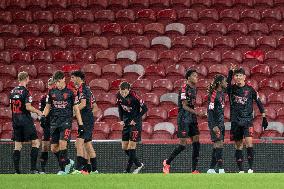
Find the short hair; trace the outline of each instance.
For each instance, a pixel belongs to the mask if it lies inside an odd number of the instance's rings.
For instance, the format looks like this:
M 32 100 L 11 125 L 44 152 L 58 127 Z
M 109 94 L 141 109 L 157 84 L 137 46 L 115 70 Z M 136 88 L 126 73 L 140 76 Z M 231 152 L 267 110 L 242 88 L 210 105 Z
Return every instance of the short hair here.
M 53 79 L 55 83 L 57 81 L 64 78 L 65 77 L 64 72 L 60 71 L 56 71 L 53 75 Z
M 81 78 L 83 81 L 85 79 L 85 75 L 84 72 L 83 72 L 79 70 L 76 70 L 71 72 L 71 76 L 73 76 Z
M 122 82 L 119 87 L 121 90 L 125 90 L 126 89 L 130 90 L 131 86 L 130 83 L 126 82 Z
M 20 82 L 28 78 L 29 76 L 27 72 L 23 71 L 21 72 L 19 72 L 18 75 L 18 81 Z
M 186 70 L 185 78 L 188 79 L 188 77 L 190 77 L 193 73 L 197 73 L 198 72 L 194 69 L 190 69 Z
M 238 68 L 240 69 L 236 69 L 234 72 L 234 75 L 238 74 L 242 74 L 245 75 L 245 70 L 242 68 Z

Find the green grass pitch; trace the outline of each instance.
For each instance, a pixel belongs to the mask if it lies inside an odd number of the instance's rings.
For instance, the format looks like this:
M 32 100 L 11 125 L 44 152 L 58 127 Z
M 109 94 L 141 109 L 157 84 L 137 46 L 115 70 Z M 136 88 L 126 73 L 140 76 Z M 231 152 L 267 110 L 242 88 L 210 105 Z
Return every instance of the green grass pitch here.
M 171 174 L 167 175 L 159 174 L 141 174 L 137 175 L 127 174 L 100 174 L 96 175 L 67 175 L 63 176 L 51 175 L 0 175 L 0 189 L 20 189 L 24 188 L 31 189 L 54 189 L 58 188 L 63 189 L 101 189 L 146 189 L 150 188 L 157 189 L 180 189 L 178 188 L 195 189 L 250 189 L 279 189 L 284 188 L 284 174 L 224 174 L 220 175 L 216 174 L 214 175 L 202 174 L 198 175 L 186 174 Z

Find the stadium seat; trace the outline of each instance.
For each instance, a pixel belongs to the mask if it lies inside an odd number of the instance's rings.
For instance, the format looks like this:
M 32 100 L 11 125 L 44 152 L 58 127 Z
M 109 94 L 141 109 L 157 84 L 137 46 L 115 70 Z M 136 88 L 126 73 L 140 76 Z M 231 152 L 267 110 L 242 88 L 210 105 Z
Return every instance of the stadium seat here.
M 109 42 L 109 46 L 113 51 L 117 52 L 123 50 L 128 49 L 129 45 L 128 38 L 124 36 L 114 36 L 116 37 L 112 37 Z
M 0 12 L 0 23 L 4 25 L 5 24 L 10 24 L 12 21 L 12 16 L 11 12 L 7 11 L 4 11 Z
M 0 51 L 0 63 L 3 64 L 9 64 L 11 60 L 10 58 L 10 54 L 9 51 Z
M 191 8 L 199 10 L 205 9 L 211 7 L 212 3 L 212 1 L 210 0 L 191 0 Z
M 139 52 L 145 49 L 149 49 L 150 47 L 150 42 L 148 38 L 144 36 L 137 36 L 132 38 L 131 38 L 129 42 L 129 47 L 134 50 L 134 51 Z
M 275 49 L 277 47 L 277 43 L 275 38 L 270 36 L 263 36 L 256 39 L 256 48 L 263 51 L 266 51 Z
M 152 125 L 156 124 L 160 122 L 166 121 L 167 117 L 167 111 L 165 109 L 158 107 L 154 107 L 150 109 L 149 109 L 147 113 L 146 121 L 152 124 Z
M 121 9 L 123 10 L 119 10 L 115 15 L 117 24 L 118 23 L 124 25 L 134 22 L 135 18 L 135 14 L 133 10 L 129 9 Z
M 53 73 L 57 70 L 56 66 L 52 64 L 46 64 L 48 63 L 39 65 L 38 70 L 38 77 L 42 79 L 43 81 L 47 81 L 51 76 L 52 78 Z
M 18 64 L 26 63 L 30 63 L 31 61 L 31 57 L 29 52 L 21 51 L 17 51 L 13 52 L 9 55 L 11 55 L 11 63 Z
M 178 53 L 176 51 L 172 50 L 164 50 L 166 51 L 162 51 L 159 53 L 158 60 L 158 64 L 163 65 L 165 68 L 173 64 L 173 63 L 177 63 L 178 61 Z
M 161 23 L 166 24 L 175 22 L 177 18 L 177 14 L 175 10 L 173 9 L 164 9 L 157 12 L 157 21 Z
M 173 89 L 173 84 L 170 80 L 166 79 L 158 79 L 153 82 L 152 88 L 153 92 L 160 96 L 165 93 L 171 92 Z
M 115 19 L 115 15 L 113 11 L 111 10 L 99 10 L 101 11 L 97 11 L 95 14 L 95 19 L 97 23 L 104 23 L 113 22 Z
M 206 51 L 202 53 L 201 52 L 200 61 L 200 62 L 202 65 L 209 66 L 213 64 L 217 64 L 221 63 L 221 55 L 219 51 Z
M 102 34 L 108 36 L 120 35 L 122 34 L 122 30 L 120 25 L 116 23 L 108 23 L 110 24 L 105 24 L 102 28 Z
M 103 50 L 108 48 L 108 41 L 106 37 L 91 37 L 93 38 L 89 38 L 88 43 L 88 48 L 91 49 L 98 51 Z
M 12 122 L 8 121 L 4 122 L 2 127 L 1 138 L 4 139 L 10 139 L 8 140 L 12 139 L 13 133 L 13 129 Z
M 52 59 L 52 54 L 48 51 L 33 51 L 35 52 L 31 52 L 32 62 L 35 63 L 51 63 Z
M 83 51 L 78 51 L 74 52 L 74 58 L 73 62 L 77 64 L 86 65 L 84 64 L 89 64 L 93 63 L 95 58 L 94 59 L 94 55 L 92 51 L 90 50 L 81 50 Z
M 277 114 L 274 108 L 270 107 L 265 107 L 265 113 L 268 120 L 275 120 L 277 116 Z M 255 108 L 254 114 L 255 112 L 254 118 L 262 118 L 262 114 L 260 113 L 258 109 L 256 110 Z
M 5 106 L 9 106 L 10 102 L 9 104 L 9 96 L 5 93 L 0 93 L 1 98 L 0 99 L 0 104 Z
M 116 58 L 116 63 L 119 64 L 124 67 L 127 65 L 135 63 L 137 59 L 137 55 L 135 51 L 131 50 L 123 50 L 119 52 L 118 51 Z
M 135 90 L 139 91 L 141 94 L 144 93 L 151 91 L 152 87 L 152 84 L 150 80 L 146 79 L 137 79 L 139 80 L 135 80 L 132 84 L 132 89 Z
M 101 67 L 99 65 L 95 64 L 84 64 L 81 69 L 85 74 L 86 79 L 85 77 L 85 79 L 88 84 L 91 80 L 99 78 L 101 75 Z
M 103 110 L 105 110 L 105 109 L 116 105 L 116 94 L 110 93 L 100 93 L 95 95 L 96 102 L 99 108 Z
M 273 93 L 271 92 L 276 92 L 280 90 L 280 84 L 278 80 L 272 79 L 264 79 L 259 82 L 259 87 L 260 91 L 258 92 L 262 92 L 266 94 L 267 95 Z
M 201 91 L 206 91 L 208 87 L 211 82 L 211 79 L 200 79 L 198 83 L 197 84 L 197 88 Z
M 143 24 L 147 24 L 152 23 L 156 21 L 156 16 L 155 12 L 151 9 L 141 9 L 143 10 L 138 10 L 136 16 L 136 22 Z
M 237 38 L 235 42 L 235 46 L 236 50 L 238 50 L 244 53 L 244 52 L 248 52 L 247 51 L 255 48 L 256 47 L 256 43 L 254 38 L 250 36 L 243 36 L 238 38 Z
M 117 11 L 122 9 L 126 9 L 128 6 L 128 0 L 109 0 L 108 3 L 108 8 L 112 10 Z
M 55 38 L 50 38 L 46 41 L 46 45 L 47 49 L 53 49 L 51 50 L 60 49 L 65 49 L 66 47 L 66 42 L 64 38 L 62 37 L 53 37 Z
M 10 49 L 16 49 L 21 50 L 25 49 L 25 43 L 23 38 L 10 38 L 8 39 L 7 39 L 5 43 L 5 47 L 7 50 Z
M 261 137 L 281 137 L 284 131 L 284 128 L 283 123 L 279 122 L 269 122 L 268 125 L 267 129 L 264 131 L 263 132 L 261 135 Z
M 278 93 L 273 93 L 269 95 L 268 94 L 267 100 L 269 104 L 269 106 L 276 108 L 274 109 L 282 107 L 284 103 L 284 93 L 282 92 L 276 92 Z
M 270 26 L 270 35 L 278 36 L 282 36 L 281 35 L 284 31 L 284 24 L 280 23 L 276 23 L 271 25 Z
M 88 8 L 90 8 L 90 9 L 95 11 L 97 10 L 106 9 L 108 5 L 108 1 L 106 0 L 88 0 Z
M 60 32 L 59 25 L 55 24 L 44 24 L 46 25 L 42 25 L 40 28 L 40 36 L 51 37 L 59 36 L 60 34 Z
M 46 87 L 45 88 L 44 82 L 40 79 L 32 79 L 29 83 L 29 88 L 31 91 L 44 92 Z
M 257 91 L 258 91 L 259 87 L 259 82 L 253 79 L 247 79 L 246 82 L 246 84 L 252 87 Z M 264 94 L 263 94 L 265 98 L 266 98 Z
M 128 37 L 132 36 L 133 37 L 137 35 L 142 35 L 144 31 L 144 28 L 142 24 L 138 23 L 128 23 L 130 24 L 126 24 L 123 28 L 123 34 Z M 136 36 L 139 37 L 144 37 L 142 36 Z
M 171 48 L 171 40 L 170 38 L 165 36 L 160 36 L 162 37 L 156 37 L 152 39 L 151 44 L 151 48 L 152 50 L 156 50 L 158 53 L 162 51 L 162 50 L 166 50 Z
M 109 108 L 108 108 L 104 111 L 102 121 L 104 121 L 110 124 L 114 123 L 119 121 L 119 115 L 118 108 L 116 107 L 111 107 Z M 122 128 L 121 125 L 120 127 Z
M 201 10 L 199 13 L 199 19 L 198 21 L 202 23 L 208 24 L 211 23 L 218 22 L 219 16 L 218 11 L 215 9 L 203 9 L 205 10 Z
M 238 10 L 236 9 L 225 9 L 221 11 L 220 14 L 219 22 L 223 23 L 227 25 L 229 24 L 238 22 L 240 18 L 240 14 Z
M 32 15 L 30 11 L 13 11 L 12 15 L 13 21 L 11 21 L 15 24 L 31 23 L 32 21 Z
M 240 17 L 240 22 L 248 24 L 255 23 L 256 21 L 256 23 L 260 21 L 261 16 L 259 11 L 256 9 L 246 9 L 242 11 L 241 10 Z
M 178 11 L 178 20 L 179 22 L 184 24 L 187 25 L 193 23 L 193 22 L 197 22 L 198 18 L 198 12 L 194 9 L 182 9 Z
M 271 72 L 272 70 L 271 76 L 272 74 L 273 79 L 276 79 L 280 81 L 282 80 L 284 72 L 284 65 L 278 65 L 271 67 Z
M 72 49 L 78 50 L 82 49 L 86 49 L 88 46 L 88 42 L 86 38 L 82 37 L 70 37 L 66 42 L 67 48 Z
M 81 36 L 87 36 L 91 37 L 89 36 L 100 35 L 101 33 L 101 28 L 99 24 L 94 23 L 92 24 L 85 24 L 81 25 Z
M 145 72 L 144 77 L 148 79 L 153 81 L 154 80 L 163 78 L 167 75 L 166 74 L 165 70 L 163 66 L 158 64 L 154 64 L 150 65 L 145 68 Z
M 180 54 L 179 59 L 179 64 L 183 65 L 184 67 L 188 67 L 188 65 L 197 64 L 200 62 L 200 56 L 199 52 L 195 50 L 190 50 L 192 51 L 185 51 Z
M 74 22 L 81 23 L 90 23 L 94 22 L 94 16 L 90 10 L 78 10 L 74 12 Z
M 173 37 L 171 50 L 175 50 L 179 55 L 182 52 L 192 48 L 192 42 L 190 37 L 186 36 L 178 36 L 174 38 Z
M 130 64 L 132 65 L 128 65 L 124 67 L 123 72 L 123 78 L 127 80 L 128 81 L 133 81 L 140 78 L 140 77 L 144 75 L 145 71 L 143 66 L 139 64 Z
M 52 51 L 53 60 L 54 62 L 52 63 L 57 64 L 71 63 L 73 60 L 73 55 L 71 51 L 55 51 L 53 53 Z
M 107 139 L 110 132 L 110 127 L 108 123 L 102 122 L 95 122 L 94 127 L 93 134 L 93 138 L 96 140 L 103 140 Z
M 199 75 L 199 78 L 206 78 L 208 73 L 208 71 L 206 67 L 207 66 L 201 65 L 190 65 L 186 68 L 189 69 L 195 69 Z
M 269 29 L 267 24 L 265 23 L 251 23 L 250 25 L 249 23 L 248 30 L 248 34 L 251 35 L 256 36 L 267 35 L 269 33 Z
M 2 81 L 0 81 L 0 92 L 2 92 L 3 91 L 4 85 Z
M 159 36 L 164 34 L 165 30 L 165 26 L 163 24 L 159 23 L 151 23 L 146 25 L 145 24 L 144 31 L 144 35 L 145 35 L 151 40 L 155 37 Z
M 47 0 L 47 7 L 50 9 L 66 9 L 67 7 L 67 0 Z
M 194 37 L 193 43 L 193 47 L 195 50 L 199 50 L 200 52 L 205 50 L 209 50 L 213 48 L 213 41 L 211 37 L 207 36 L 200 36 L 195 38 Z
M 206 26 L 204 24 L 200 23 L 192 23 L 188 25 L 186 25 L 186 35 L 193 36 L 201 35 L 205 35 L 207 31 L 206 28 Z
M 174 64 L 170 65 L 170 66 L 166 68 L 167 79 L 171 80 L 173 82 L 179 79 L 183 79 L 185 74 L 186 69 L 185 68 L 184 66 L 177 64 Z
M 115 55 L 113 51 L 109 50 L 103 50 L 96 53 L 96 58 L 97 64 L 99 64 L 101 66 L 112 63 L 116 62 L 115 61 Z
M 267 65 L 263 64 L 259 64 L 254 66 L 251 68 L 251 78 L 256 80 L 259 81 L 266 78 L 270 76 L 271 72 L 270 67 Z
M 170 109 L 168 112 L 168 121 L 170 121 L 172 123 L 176 124 L 177 122 L 178 111 L 178 107 L 177 107 Z
M 166 24 L 165 30 L 165 34 L 171 38 L 172 40 L 175 37 L 182 35 L 186 34 L 185 33 L 186 28 L 184 24 L 180 23 L 171 23 L 167 25 Z
M 6 8 L 10 10 L 24 9 L 26 8 L 26 4 L 25 1 L 19 0 L 7 0 L 6 3 Z
M 22 65 L 18 68 L 17 72 L 18 70 L 18 73 L 23 71 L 27 72 L 30 77 L 32 78 L 36 78 L 37 76 L 37 70 L 35 66 L 33 65 Z
M 153 132 L 152 139 L 155 140 L 159 140 L 172 139 L 175 132 L 175 128 L 174 124 L 173 124 L 169 122 L 163 122 L 155 124 L 154 129 L 153 127 Z
M 56 23 L 64 24 L 67 23 L 72 23 L 73 21 L 73 16 L 72 11 L 67 11 L 69 10 L 63 11 L 65 10 L 61 10 L 59 11 L 55 11 L 53 14 L 53 20 L 54 18 L 53 22 Z
M 265 56 L 264 57 L 264 63 L 271 66 L 272 67 L 276 66 L 281 65 L 284 60 L 284 56 L 281 50 L 273 50 L 275 51 L 270 51 L 266 52 Z M 276 72 L 279 70 L 275 69 L 273 69 L 271 70 Z
M 156 63 L 158 58 L 157 52 L 153 50 L 144 50 L 138 53 L 138 57 L 136 63 L 139 64 L 143 65 L 144 67 L 148 65 L 151 65 L 152 63 Z
M 278 109 L 277 112 L 277 119 L 284 119 L 284 107 L 282 107 Z
M 45 94 L 45 93 L 38 92 L 34 93 L 32 91 L 32 104 L 35 108 L 39 108 L 39 106 L 41 99 Z
M 231 51 L 227 51 L 222 54 L 222 63 L 225 64 L 230 65 L 231 63 L 239 65 L 237 64 L 240 64 L 242 61 L 242 53 L 240 51 L 236 51 L 235 50 Z
M 80 26 L 77 24 L 67 24 L 65 25 L 64 25 L 60 28 L 61 36 L 67 37 L 68 36 L 73 36 L 71 37 L 78 36 L 80 35 Z
M 150 139 L 153 131 L 153 127 L 150 123 L 146 122 L 143 122 L 142 125 L 142 129 L 141 136 L 142 140 L 146 139 Z
M 256 0 L 258 1 L 254 1 L 253 7 L 256 9 L 260 9 L 273 7 L 274 3 L 273 0 Z
M 142 98 L 147 105 L 148 109 L 153 107 L 157 107 L 159 104 L 159 96 L 155 93 L 141 93 L 141 100 Z
M 26 38 L 25 41 L 26 49 L 31 50 L 45 50 L 45 42 L 43 38 Z
M 120 124 L 119 122 L 115 122 L 111 123 L 108 124 L 111 124 L 111 129 L 110 129 L 111 131 L 109 135 L 109 139 L 112 140 L 116 140 L 121 139 L 121 135 L 122 129 L 123 128 Z
M 33 14 L 33 22 L 37 24 L 43 24 L 52 23 L 53 21 L 53 15 L 51 11 L 35 11 Z
M 220 64 L 217 64 L 209 66 L 208 71 L 208 75 L 206 76 L 210 78 L 211 77 L 212 77 L 217 74 L 226 75 L 227 75 L 228 71 L 228 69 L 227 65 Z
M 224 23 L 213 23 L 208 25 L 207 26 L 207 35 L 210 36 L 217 36 L 226 35 L 227 31 L 227 29 Z
M 214 50 L 218 50 L 222 52 L 225 52 L 226 50 L 230 50 L 234 48 L 235 46 L 233 38 L 225 36 L 222 36 L 214 38 L 214 42 L 213 40 L 214 46 Z
M 228 29 L 227 35 L 228 35 L 232 37 L 239 37 L 243 35 L 247 35 L 248 31 L 248 28 L 246 24 L 244 23 L 233 23 L 229 25 L 227 29 Z
M 102 91 L 103 91 L 107 92 L 109 89 L 110 88 L 108 80 L 104 79 L 94 79 L 89 82 L 89 86 L 94 93 L 94 94 L 98 94 L 99 93 Z
M 19 33 L 17 25 L 0 25 L 0 37 L 15 37 L 19 35 Z
M 39 29 L 37 25 L 35 24 L 26 24 L 28 25 L 24 25 L 19 28 L 19 35 L 22 37 L 28 36 L 26 37 L 33 36 L 38 36 L 39 34 Z
M 4 84 L 4 92 L 6 93 L 10 93 L 12 89 L 18 86 L 19 82 L 15 79 L 9 80 L 7 78 Z
M 174 83 L 174 90 L 172 91 L 178 91 L 181 87 L 186 81 L 186 79 L 179 79 L 181 80 L 176 80 Z
M 110 91 L 109 92 L 117 94 L 116 93 L 118 92 L 120 84 L 125 81 L 127 80 L 124 79 L 115 79 L 117 80 L 113 80 L 110 85 Z
M 110 81 L 114 80 L 114 79 L 122 77 L 123 73 L 122 66 L 118 64 L 108 64 L 102 67 L 102 78 L 105 78 L 109 80 Z
M 160 98 L 160 102 L 159 107 L 163 108 L 168 110 L 174 108 L 178 106 L 178 94 L 176 93 L 164 93 L 166 94 L 162 94 Z
M 266 9 L 262 11 L 261 12 L 261 21 L 265 23 L 277 23 L 281 21 L 282 19 L 281 11 L 278 9 Z
M 87 8 L 88 4 L 88 0 L 68 0 L 67 3 L 67 8 L 70 9 L 83 9 Z

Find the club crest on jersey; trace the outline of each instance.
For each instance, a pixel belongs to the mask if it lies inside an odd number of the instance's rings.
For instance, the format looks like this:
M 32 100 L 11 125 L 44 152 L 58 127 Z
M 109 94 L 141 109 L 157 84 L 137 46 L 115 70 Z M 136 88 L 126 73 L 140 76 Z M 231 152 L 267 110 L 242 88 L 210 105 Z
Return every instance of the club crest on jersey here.
M 63 97 L 65 101 L 68 97 L 68 93 L 64 93 L 63 96 Z
M 51 95 L 52 98 L 56 98 L 56 95 L 54 94 Z
M 244 94 L 246 97 L 249 93 L 249 91 L 247 90 L 246 91 L 245 89 Z

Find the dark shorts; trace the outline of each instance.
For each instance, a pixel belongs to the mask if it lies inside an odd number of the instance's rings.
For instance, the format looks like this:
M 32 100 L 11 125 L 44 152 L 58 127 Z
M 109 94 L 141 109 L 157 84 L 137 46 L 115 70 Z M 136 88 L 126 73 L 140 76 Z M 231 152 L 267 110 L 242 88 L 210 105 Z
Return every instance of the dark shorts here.
M 72 124 L 72 120 L 67 120 L 64 122 L 58 123 L 55 125 L 51 124 L 51 132 L 50 130 L 51 138 L 51 144 L 58 144 L 60 139 L 61 140 L 70 141 L 71 133 Z
M 139 142 L 141 141 L 141 137 L 142 123 L 138 123 L 134 126 L 126 125 L 123 127 L 122 136 L 122 141 L 128 141 Z
M 244 124 L 240 124 L 236 122 L 231 122 L 230 141 L 237 141 L 241 140 L 245 137 L 253 137 L 254 131 L 254 130 L 253 126 L 251 122 L 248 122 Z
M 33 123 L 31 123 L 27 124 L 17 125 L 13 124 L 13 135 L 12 140 L 16 141 L 17 142 L 25 142 L 38 139 L 37 132 L 35 127 Z
M 180 138 L 187 138 L 195 136 L 200 134 L 197 121 L 190 118 L 189 113 L 185 112 L 183 113 L 179 113 L 177 120 L 178 126 L 177 137 Z
M 94 124 L 90 123 L 88 124 L 84 123 L 84 133 L 82 135 L 78 135 L 78 138 L 80 138 L 84 139 L 85 144 L 86 143 L 92 141 L 92 135 L 94 127 Z
M 51 132 L 50 125 L 46 126 L 44 129 L 43 127 L 43 132 L 42 141 L 50 141 Z
M 214 129 L 210 129 L 211 141 L 213 142 L 224 141 L 225 133 L 225 126 L 223 125 L 219 125 L 218 127 L 220 131 L 221 132 L 216 134 L 213 130 Z

